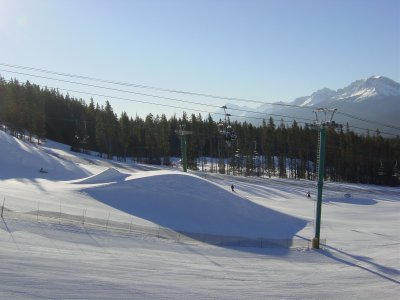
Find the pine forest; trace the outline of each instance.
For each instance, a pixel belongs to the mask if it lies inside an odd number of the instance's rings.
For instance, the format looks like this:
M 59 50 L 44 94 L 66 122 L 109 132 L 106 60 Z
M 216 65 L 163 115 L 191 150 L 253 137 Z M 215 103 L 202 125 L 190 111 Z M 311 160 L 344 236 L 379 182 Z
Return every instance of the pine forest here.
M 267 116 L 260 127 L 247 122 L 230 122 L 238 138 L 229 145 L 218 131 L 218 119 L 213 119 L 210 115 L 204 116 L 197 114 L 168 117 L 150 113 L 145 118 L 129 116 L 124 112 L 117 116 L 108 100 L 104 106 L 99 106 L 92 98 L 88 104 L 83 100 L 61 94 L 58 90 L 43 88 L 29 82 L 21 83 L 16 80 L 6 81 L 0 77 L 0 121 L 14 136 L 36 142 L 47 139 L 70 145 L 73 151 L 88 152 L 92 151 L 103 157 L 126 161 L 127 157 L 141 163 L 170 165 L 173 157 L 181 157 L 180 138 L 175 131 L 182 128 L 191 132 L 187 138 L 187 157 L 189 169 L 243 176 L 256 176 L 316 180 L 318 145 L 318 131 L 310 124 L 300 125 L 294 120 L 289 126 L 283 122 L 276 122 Z M 397 163 L 400 158 L 400 137 L 391 138 L 383 137 L 377 129 L 375 132 L 355 133 L 345 124 L 341 129 L 328 129 L 326 146 L 325 179 L 330 181 L 399 186 Z

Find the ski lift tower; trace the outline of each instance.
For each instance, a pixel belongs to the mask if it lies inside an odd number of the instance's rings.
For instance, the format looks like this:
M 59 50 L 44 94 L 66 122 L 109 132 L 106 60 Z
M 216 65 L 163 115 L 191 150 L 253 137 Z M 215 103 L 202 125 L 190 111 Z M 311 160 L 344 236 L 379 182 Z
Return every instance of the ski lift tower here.
M 183 170 L 185 172 L 187 172 L 187 148 L 186 135 L 189 135 L 193 133 L 190 131 L 186 131 L 185 129 L 185 125 L 181 124 L 179 127 L 179 129 L 175 130 L 175 133 L 179 136 L 180 140 L 181 148 L 181 155 Z
M 315 235 L 312 241 L 312 247 L 317 249 L 320 248 L 320 231 L 321 219 L 322 197 L 324 174 L 325 152 L 326 134 L 327 128 L 335 128 L 339 125 L 332 121 L 334 115 L 337 110 L 338 109 L 318 108 L 314 110 L 316 118 L 316 125 L 319 131 L 318 141 L 319 141 L 317 161 L 318 171 L 317 169 L 318 182 L 317 205 L 316 212 Z

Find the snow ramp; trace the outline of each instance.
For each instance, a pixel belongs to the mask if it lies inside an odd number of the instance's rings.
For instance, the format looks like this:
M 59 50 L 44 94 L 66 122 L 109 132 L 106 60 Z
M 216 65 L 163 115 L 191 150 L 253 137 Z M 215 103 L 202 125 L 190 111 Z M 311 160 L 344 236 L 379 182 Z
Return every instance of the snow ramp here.
M 112 207 L 167 228 L 182 232 L 258 238 L 291 238 L 307 224 L 306 220 L 282 213 L 257 204 L 217 185 L 201 178 L 183 173 L 172 173 L 168 174 L 158 174 L 137 178 L 131 177 L 124 181 L 120 181 L 113 184 L 88 188 L 83 190 L 96 199 Z
M 86 177 L 91 173 L 80 168 L 76 164 L 53 156 L 38 148 L 33 144 L 22 141 L 0 130 L 0 147 L 1 151 L 0 160 L 0 179 L 21 178 L 31 179 L 42 178 L 52 180 L 71 180 Z M 41 168 L 48 173 L 40 173 Z
M 81 180 L 75 182 L 73 183 L 86 184 L 93 184 L 108 183 L 124 181 L 130 174 L 124 174 L 113 168 L 109 168 L 99 173 Z

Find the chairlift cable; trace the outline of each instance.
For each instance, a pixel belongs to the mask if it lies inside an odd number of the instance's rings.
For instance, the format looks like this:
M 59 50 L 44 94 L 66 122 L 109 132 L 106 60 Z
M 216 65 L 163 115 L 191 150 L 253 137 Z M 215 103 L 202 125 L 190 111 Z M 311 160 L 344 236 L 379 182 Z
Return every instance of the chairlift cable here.
M 218 99 L 244 102 L 264 104 L 286 107 L 291 107 L 301 109 L 307 109 L 312 110 L 315 108 L 311 107 L 290 104 L 260 101 L 259 100 L 245 99 L 223 96 L 214 95 L 203 93 L 193 92 L 181 90 L 170 89 L 140 84 L 123 82 L 108 80 L 92 77 L 73 74 L 53 71 L 45 69 L 4 63 L 0 62 L 0 66 L 8 67 L 45 73 L 55 75 L 75 78 L 87 80 L 128 87 L 148 89 L 157 91 L 174 93 Z M 400 130 L 400 127 L 391 124 L 378 122 L 366 119 L 355 115 L 342 112 L 336 112 L 339 114 L 355 119 L 369 123 L 375 124 L 393 129 Z M 7 70 L 0 70 L 4 72 L 19 73 Z M 41 77 L 36 75 L 28 75 L 30 76 L 34 76 Z

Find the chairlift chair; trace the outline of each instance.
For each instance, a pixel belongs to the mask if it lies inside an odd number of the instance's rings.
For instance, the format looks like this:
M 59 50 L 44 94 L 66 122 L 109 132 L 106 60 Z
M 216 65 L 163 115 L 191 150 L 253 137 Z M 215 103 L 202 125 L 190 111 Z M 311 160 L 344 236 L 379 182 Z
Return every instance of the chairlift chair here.
M 237 136 L 233 129 L 229 123 L 229 118 L 230 114 L 226 112 L 227 107 L 225 106 L 220 107 L 223 108 L 225 117 L 224 116 L 224 121 L 220 121 L 217 125 L 218 132 L 223 136 L 228 147 L 231 147 L 233 142 L 237 140 Z
M 225 125 L 220 119 L 220 121 L 217 125 L 218 132 L 222 134 L 225 132 Z
M 232 140 L 232 141 L 237 139 L 237 136 L 235 132 L 231 126 L 229 124 L 227 127 L 226 134 L 227 132 L 227 136 L 229 136 L 229 139 Z

